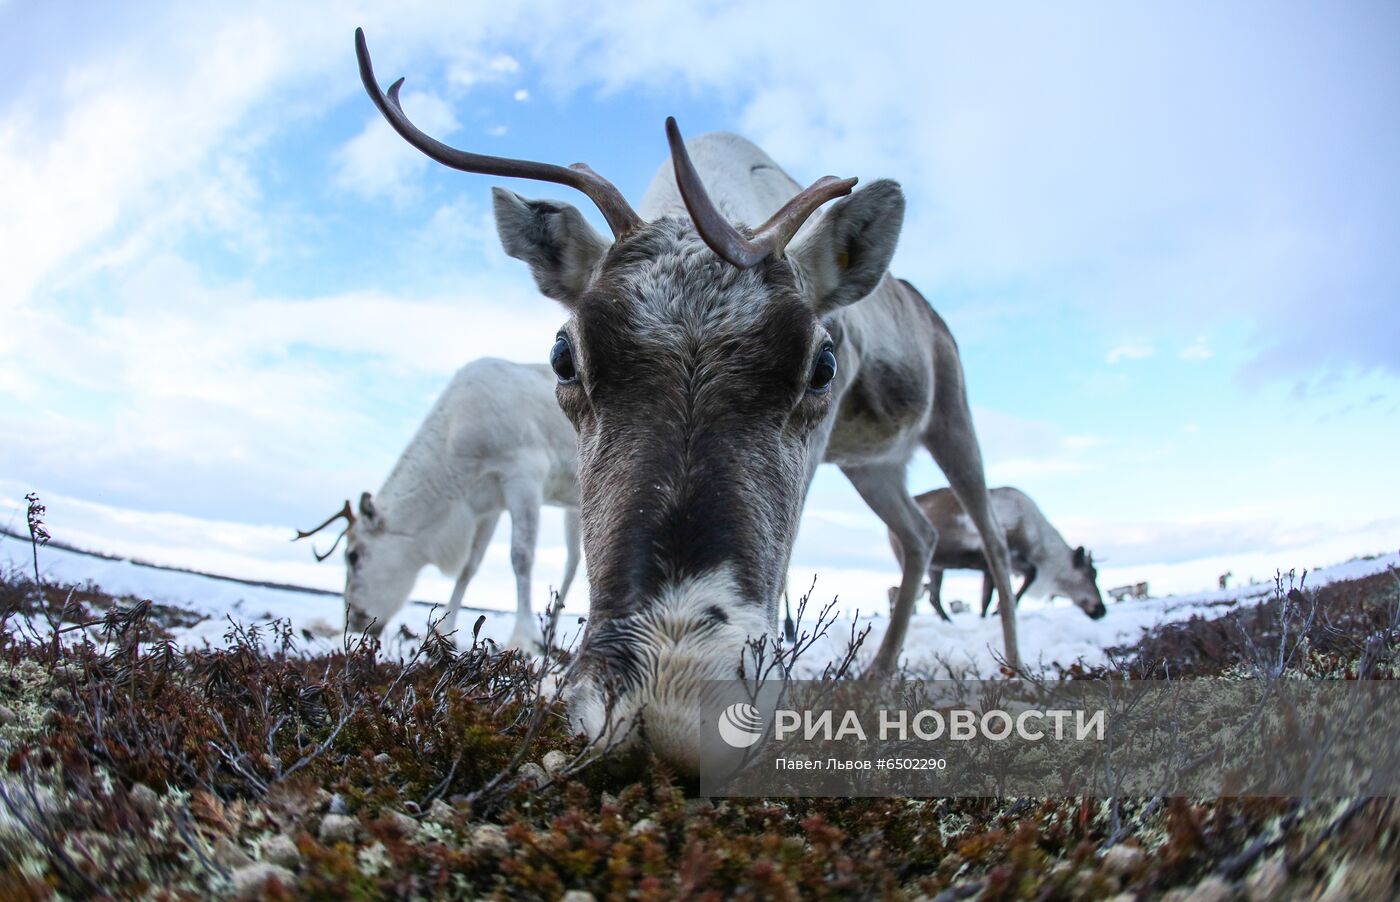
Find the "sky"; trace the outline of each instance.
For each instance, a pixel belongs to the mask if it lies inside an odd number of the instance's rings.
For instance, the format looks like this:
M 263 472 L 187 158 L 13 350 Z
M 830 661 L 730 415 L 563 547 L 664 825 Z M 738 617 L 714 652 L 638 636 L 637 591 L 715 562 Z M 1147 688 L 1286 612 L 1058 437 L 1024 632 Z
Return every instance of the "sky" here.
M 16 524 L 23 493 L 40 491 L 59 539 L 170 563 L 336 587 L 342 575 L 284 538 L 380 482 L 456 367 L 483 355 L 542 362 L 564 314 L 499 247 L 489 209 L 490 180 L 433 165 L 395 136 L 364 96 L 354 62 L 353 29 L 363 25 L 383 81 L 405 75 L 404 107 L 427 131 L 472 150 L 563 163 L 586 160 L 635 202 L 666 157 L 662 119 L 674 114 L 687 134 L 724 129 L 749 136 L 804 183 L 824 174 L 900 180 L 909 204 L 893 272 L 913 282 L 947 320 L 959 342 L 990 482 L 1025 489 L 1071 542 L 1094 550 L 1107 584 L 1149 579 L 1160 589 L 1198 589 L 1228 569 L 1245 579 L 1400 547 L 1400 315 L 1400 122 L 1400 8 L 1391 3 L 1004 4 L 826 3 L 159 3 L 8 2 L 0 3 L 0 526 Z M 808 503 L 792 573 L 856 605 L 879 605 L 896 573 L 883 530 L 835 468 L 822 468 Z M 485 606 L 510 606 L 504 529 L 471 598 Z M 538 584 L 563 563 L 558 516 L 548 516 Z M 571 201 L 602 228 L 587 200 L 561 187 L 516 182 L 517 192 Z M 913 492 L 945 484 L 932 461 L 919 457 L 908 472 Z M 447 594 L 439 577 L 421 582 L 419 595 Z

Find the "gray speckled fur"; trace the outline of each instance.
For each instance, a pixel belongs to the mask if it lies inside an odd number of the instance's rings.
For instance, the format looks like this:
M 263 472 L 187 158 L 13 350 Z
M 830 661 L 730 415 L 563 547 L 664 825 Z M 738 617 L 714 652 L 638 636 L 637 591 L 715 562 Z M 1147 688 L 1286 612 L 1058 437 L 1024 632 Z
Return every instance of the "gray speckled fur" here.
M 916 290 L 886 274 L 903 216 L 903 196 L 894 182 L 875 182 L 828 206 L 805 225 L 783 255 L 743 271 L 721 261 L 695 233 L 668 163 L 661 167 L 638 211 L 646 223 L 609 246 L 570 206 L 495 190 L 496 217 L 505 250 L 529 264 L 543 293 L 560 300 L 572 314 L 561 333 L 571 341 L 581 383 L 559 387 L 560 404 L 579 431 L 582 520 L 591 586 L 590 619 L 575 667 L 574 716 L 589 733 L 601 735 L 602 684 L 619 688 L 629 711 L 651 721 L 635 732 L 670 759 L 684 762 L 698 692 L 676 688 L 735 674 L 747 624 L 776 635 L 778 606 L 803 504 L 816 466 L 835 462 L 905 548 L 903 576 L 889 628 L 870 668 L 875 677 L 893 673 L 936 534 L 903 485 L 906 465 L 921 445 L 931 452 L 980 528 L 997 587 L 1010 595 L 1008 552 L 989 504 L 956 345 L 943 322 Z M 686 145 L 717 206 L 739 226 L 760 224 L 800 189 L 757 147 L 735 135 L 711 133 Z M 804 393 L 813 360 L 828 339 L 835 344 L 840 367 L 829 395 Z M 1014 610 L 1008 605 L 1003 622 L 1008 662 L 1017 663 Z

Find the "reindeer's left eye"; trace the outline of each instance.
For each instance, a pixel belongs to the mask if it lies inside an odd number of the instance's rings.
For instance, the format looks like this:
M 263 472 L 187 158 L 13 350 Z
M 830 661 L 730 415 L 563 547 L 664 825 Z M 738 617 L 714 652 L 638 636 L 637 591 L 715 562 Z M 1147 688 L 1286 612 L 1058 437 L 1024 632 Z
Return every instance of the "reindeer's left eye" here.
M 837 371 L 837 362 L 832 346 L 826 344 L 817 356 L 810 376 L 807 389 L 809 394 L 823 395 L 829 391 Z
M 561 334 L 556 339 L 550 353 L 550 364 L 560 384 L 571 384 L 579 381 L 573 358 L 572 349 L 567 337 Z
M 346 559 L 349 565 L 353 567 L 357 564 L 359 557 L 358 551 L 351 549 L 346 551 Z

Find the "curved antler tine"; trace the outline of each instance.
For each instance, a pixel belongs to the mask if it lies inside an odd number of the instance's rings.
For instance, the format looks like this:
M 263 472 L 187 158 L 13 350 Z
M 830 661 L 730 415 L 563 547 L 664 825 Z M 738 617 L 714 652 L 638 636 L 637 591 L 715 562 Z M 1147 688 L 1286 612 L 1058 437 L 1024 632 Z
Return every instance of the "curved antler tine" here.
M 308 531 L 297 530 L 297 534 L 291 541 L 297 541 L 315 535 L 338 519 L 343 518 L 347 521 L 347 530 L 356 520 L 348 498 L 341 509 L 332 515 L 319 525 Z
M 756 230 L 752 239 L 744 237 L 713 204 L 688 154 L 674 117 L 667 117 L 666 131 L 681 195 L 700 235 L 715 252 L 732 264 L 746 269 L 772 254 L 781 255 L 788 242 L 817 209 L 829 201 L 849 194 L 858 180 L 824 176 L 790 200 L 765 223 Z
M 731 264 L 741 268 L 751 267 L 769 255 L 772 249 L 742 235 L 715 206 L 689 156 L 675 118 L 668 117 L 664 126 L 669 143 L 679 191 L 694 224 L 701 237 L 712 250 Z
M 322 562 L 331 556 L 344 538 L 345 538 L 348 532 L 348 528 L 340 533 L 331 547 L 324 553 L 316 552 L 313 546 L 313 554 L 318 562 Z
M 770 245 L 774 253 L 781 254 L 790 240 L 815 211 L 827 202 L 850 194 L 859 179 L 855 178 L 840 179 L 830 175 L 822 177 L 790 200 L 755 232 L 755 242 Z
M 411 145 L 440 164 L 465 172 L 550 182 L 574 188 L 589 197 L 599 209 L 617 238 L 641 224 L 640 218 L 613 184 L 583 164 L 565 167 L 544 163 L 477 154 L 454 148 L 426 134 L 413 124 L 402 109 L 399 94 L 404 80 L 400 78 L 391 85 L 387 93 L 382 91 L 374 73 L 363 30 L 357 27 L 355 35 L 356 53 L 362 82 L 375 106 L 394 129 Z

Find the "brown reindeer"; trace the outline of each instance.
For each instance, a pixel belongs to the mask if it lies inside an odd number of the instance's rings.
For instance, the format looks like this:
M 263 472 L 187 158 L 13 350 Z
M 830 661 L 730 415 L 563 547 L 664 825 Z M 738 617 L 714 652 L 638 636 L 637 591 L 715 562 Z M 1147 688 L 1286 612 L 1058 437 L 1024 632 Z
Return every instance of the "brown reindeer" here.
M 1065 596 L 1089 616 L 1097 620 L 1106 614 L 1092 557 L 1082 546 L 1072 549 L 1031 498 L 1011 486 L 989 490 L 994 513 L 1005 532 L 1012 569 L 1025 580 L 1015 596 L 1017 602 L 1028 592 L 1037 597 Z M 980 535 L 951 489 L 939 489 L 916 496 L 915 500 L 937 530 L 939 538 L 929 565 L 929 590 L 931 603 L 940 617 L 949 619 L 940 601 L 943 571 L 957 568 L 983 572 L 982 615 L 986 616 L 991 605 L 993 590 Z M 891 535 L 891 543 L 898 559 L 901 551 Z

